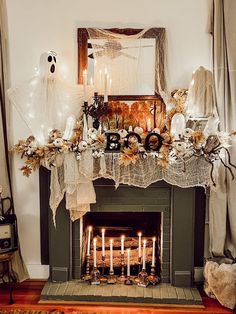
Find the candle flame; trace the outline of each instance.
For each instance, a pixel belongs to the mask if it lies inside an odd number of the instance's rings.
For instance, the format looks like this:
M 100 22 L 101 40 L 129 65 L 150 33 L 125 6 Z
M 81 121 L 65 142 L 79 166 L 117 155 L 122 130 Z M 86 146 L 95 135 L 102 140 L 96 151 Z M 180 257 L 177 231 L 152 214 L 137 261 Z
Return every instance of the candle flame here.
M 146 245 L 147 240 L 143 240 L 143 244 Z
M 92 230 L 92 226 L 88 226 L 90 227 L 88 229 L 90 233 Z
M 153 237 L 152 240 L 155 241 L 156 241 L 156 237 Z
M 141 237 L 142 235 L 141 231 L 140 233 L 139 231 L 138 236 Z
M 113 239 L 110 239 L 110 243 L 113 243 Z
M 125 239 L 125 235 L 122 235 L 121 238 L 122 239 L 124 240 Z
M 105 233 L 105 228 L 103 228 L 102 231 L 102 233 Z
M 93 241 L 95 244 L 97 242 L 97 238 L 94 238 Z

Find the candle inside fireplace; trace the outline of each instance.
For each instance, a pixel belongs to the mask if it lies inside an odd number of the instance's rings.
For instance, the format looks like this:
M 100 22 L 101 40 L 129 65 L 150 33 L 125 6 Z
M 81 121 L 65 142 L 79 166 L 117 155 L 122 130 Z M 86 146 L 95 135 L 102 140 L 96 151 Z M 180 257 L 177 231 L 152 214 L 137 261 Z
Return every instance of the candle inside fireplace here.
M 155 245 L 156 237 L 153 237 L 152 241 L 153 240 L 152 256 L 152 265 L 150 266 L 155 267 Z
M 102 255 L 104 258 L 105 254 L 105 230 L 103 227 L 102 232 Z
M 110 239 L 110 271 L 113 272 L 113 239 Z
M 130 249 L 127 249 L 127 277 L 131 276 L 130 275 Z
M 125 236 L 123 234 L 121 237 L 121 254 L 124 254 L 124 240 Z
M 83 72 L 83 81 L 84 95 L 84 101 L 86 102 L 88 101 L 87 94 L 87 71 L 86 68 Z
M 142 234 L 140 231 L 138 234 L 139 239 L 138 242 L 138 257 L 141 258 L 141 240 Z
M 144 240 L 143 243 L 143 267 L 141 268 L 146 269 L 146 240 Z
M 94 237 L 93 243 L 94 257 L 94 267 L 97 267 L 96 258 L 96 243 L 97 239 L 95 238 Z
M 90 254 L 90 248 L 91 236 L 92 226 L 89 226 L 88 231 L 88 240 L 87 253 L 88 257 Z

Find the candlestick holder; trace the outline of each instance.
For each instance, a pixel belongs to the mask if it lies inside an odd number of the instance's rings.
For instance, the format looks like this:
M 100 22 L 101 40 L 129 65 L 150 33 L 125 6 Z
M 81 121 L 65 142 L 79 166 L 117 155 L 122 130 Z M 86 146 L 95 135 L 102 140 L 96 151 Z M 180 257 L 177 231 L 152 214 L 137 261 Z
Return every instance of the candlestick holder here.
M 138 274 L 138 278 L 139 280 L 137 284 L 137 285 L 141 287 L 145 287 L 145 288 L 147 287 L 149 283 L 148 279 L 148 275 L 146 271 L 146 269 L 142 269 L 142 271 Z
M 95 92 L 93 97 L 94 101 L 91 105 L 88 105 L 88 102 L 84 102 L 83 109 L 83 111 L 86 116 L 90 115 L 93 119 L 93 127 L 96 129 L 98 129 L 100 125 L 100 121 L 101 117 L 107 114 L 108 110 L 108 103 L 106 102 L 104 102 L 104 100 L 103 96 L 99 96 L 98 93 Z
M 89 263 L 90 255 L 86 255 L 86 273 L 83 278 L 83 280 L 87 281 L 91 280 L 90 268 Z
M 132 281 L 130 276 L 127 276 L 127 278 L 124 282 L 125 285 L 132 285 L 133 283 L 133 281 Z
M 100 283 L 100 273 L 98 269 L 96 268 L 98 267 L 94 267 L 92 272 L 91 275 L 91 279 L 90 281 L 91 285 L 99 285 Z
M 140 257 L 138 257 L 138 275 L 141 271 L 141 262 L 142 258 Z M 134 278 L 135 283 L 138 284 L 139 280 L 139 277 L 138 276 Z
M 160 283 L 160 279 L 155 273 L 155 266 L 152 265 L 151 268 L 151 272 L 149 276 L 148 275 L 148 280 L 151 285 L 156 285 Z
M 110 270 L 109 275 L 107 281 L 108 284 L 115 284 L 116 282 L 116 278 L 114 274 L 114 271 L 112 270 Z
M 124 269 L 125 263 L 124 258 L 124 254 L 121 254 L 121 274 L 119 278 L 118 279 L 119 281 L 123 282 L 126 280 L 125 271 L 125 267 Z
M 107 282 L 107 278 L 104 274 L 106 264 L 105 261 L 105 256 L 102 256 L 102 275 L 100 277 L 100 281 L 104 283 Z

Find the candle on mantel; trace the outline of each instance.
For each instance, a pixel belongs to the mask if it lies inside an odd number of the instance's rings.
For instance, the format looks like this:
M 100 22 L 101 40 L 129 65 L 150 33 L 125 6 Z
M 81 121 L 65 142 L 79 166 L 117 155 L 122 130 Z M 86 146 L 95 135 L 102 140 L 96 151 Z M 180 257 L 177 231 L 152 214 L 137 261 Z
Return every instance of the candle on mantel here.
M 121 254 L 124 254 L 124 241 L 125 237 L 123 234 L 121 237 Z
M 90 246 L 91 236 L 92 226 L 89 226 L 88 231 L 88 240 L 87 251 L 87 255 L 90 256 Z
M 130 250 L 128 247 L 127 252 L 127 277 L 130 277 Z
M 150 266 L 155 267 L 155 245 L 156 237 L 153 237 L 152 241 L 153 240 L 152 256 L 152 265 Z
M 88 101 L 87 94 L 87 70 L 85 70 L 87 69 L 83 70 L 83 81 L 84 95 L 84 102 L 87 102 Z
M 105 230 L 103 227 L 102 232 L 102 255 L 104 258 L 105 254 Z
M 96 243 L 97 239 L 95 238 L 93 239 L 93 243 L 94 257 L 94 267 L 97 267 L 96 258 Z
M 143 265 L 142 269 L 146 269 L 146 240 L 143 240 Z
M 104 85 L 104 102 L 108 102 L 108 77 L 109 77 L 108 75 L 107 68 L 105 68 L 105 73 L 104 82 L 105 80 Z
M 138 234 L 139 239 L 138 240 L 138 258 L 140 259 L 142 255 L 141 254 L 141 240 L 142 234 L 140 231 Z
M 110 272 L 113 272 L 113 239 L 110 239 Z
M 147 121 L 147 131 L 150 132 L 151 130 L 151 121 L 150 117 Z

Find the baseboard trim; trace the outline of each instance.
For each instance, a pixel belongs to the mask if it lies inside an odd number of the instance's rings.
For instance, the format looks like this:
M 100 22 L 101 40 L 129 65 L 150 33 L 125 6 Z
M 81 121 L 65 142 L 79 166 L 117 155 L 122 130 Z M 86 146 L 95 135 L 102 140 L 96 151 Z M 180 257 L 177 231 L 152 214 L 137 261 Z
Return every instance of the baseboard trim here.
M 30 279 L 35 280 L 33 279 L 44 280 L 49 278 L 49 265 L 33 264 L 26 264 L 27 270 L 28 270 Z

